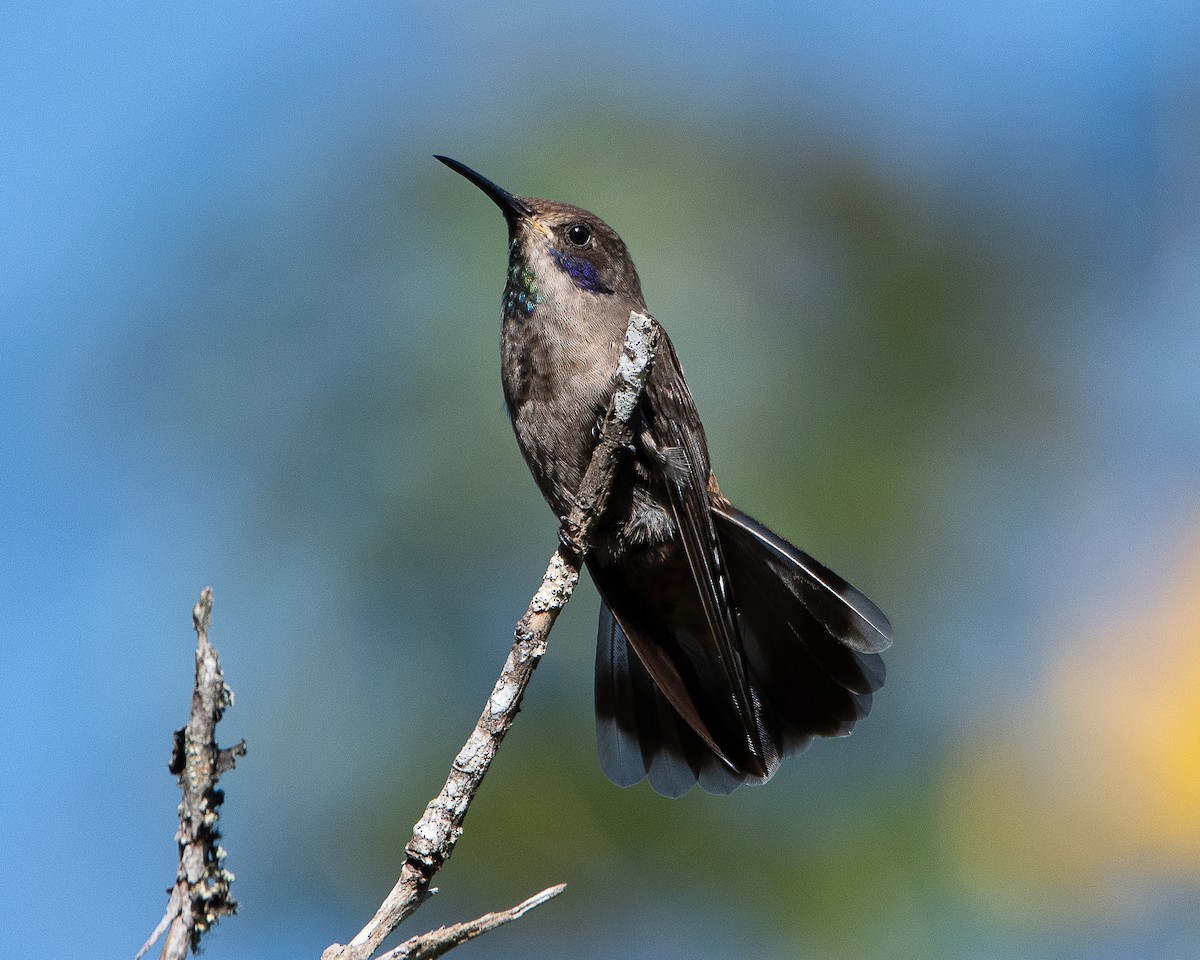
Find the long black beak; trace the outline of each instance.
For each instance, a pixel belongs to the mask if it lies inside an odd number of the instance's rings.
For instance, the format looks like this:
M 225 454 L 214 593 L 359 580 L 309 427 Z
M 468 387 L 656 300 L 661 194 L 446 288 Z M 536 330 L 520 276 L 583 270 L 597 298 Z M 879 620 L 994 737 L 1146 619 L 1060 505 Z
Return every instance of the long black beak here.
M 528 204 L 460 162 L 442 155 L 434 155 L 437 159 L 473 183 L 495 202 L 507 216 L 514 214 L 520 216 L 532 216 L 535 212 Z

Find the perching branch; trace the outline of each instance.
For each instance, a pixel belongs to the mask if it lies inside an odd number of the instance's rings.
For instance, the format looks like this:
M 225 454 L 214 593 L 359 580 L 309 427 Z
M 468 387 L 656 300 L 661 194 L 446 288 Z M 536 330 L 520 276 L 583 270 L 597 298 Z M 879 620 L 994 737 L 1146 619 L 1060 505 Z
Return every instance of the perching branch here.
M 179 845 L 179 867 L 164 917 L 134 959 L 140 959 L 166 931 L 167 936 L 161 955 L 162 960 L 185 960 L 189 948 L 197 950 L 202 936 L 222 917 L 236 912 L 237 906 L 229 891 L 234 876 L 221 865 L 226 853 L 218 844 L 220 836 L 217 826 L 223 792 L 216 787 L 220 775 L 235 767 L 236 757 L 246 755 L 245 741 L 227 749 L 220 749 L 215 742 L 215 729 L 225 709 L 233 704 L 233 692 L 225 684 L 216 649 L 209 643 L 208 634 L 212 604 L 212 589 L 204 588 L 192 612 L 197 639 L 195 678 L 190 714 L 186 727 L 176 731 L 169 771 L 178 776 L 183 796 L 179 809 L 180 825 L 176 838 Z
M 472 733 L 454 761 L 442 791 L 428 805 L 406 848 L 407 858 L 398 881 L 370 922 L 346 945 L 335 944 L 326 949 L 321 960 L 368 960 L 388 935 L 432 894 L 431 881 L 450 855 L 462 832 L 467 811 L 502 741 L 516 717 L 523 694 L 544 652 L 553 624 L 575 588 L 595 524 L 604 512 L 621 453 L 632 443 L 632 418 L 653 363 L 659 336 L 658 324 L 648 315 L 632 313 L 617 371 L 617 388 L 570 515 L 562 520 L 559 547 L 551 558 L 543 582 L 516 627 L 514 643 L 499 678 Z M 400 949 L 421 940 L 423 951 L 410 956 L 435 957 L 485 930 L 516 917 L 557 893 L 559 886 L 508 911 L 417 937 Z M 488 926 L 488 917 L 504 918 Z M 477 932 L 463 934 L 467 927 Z

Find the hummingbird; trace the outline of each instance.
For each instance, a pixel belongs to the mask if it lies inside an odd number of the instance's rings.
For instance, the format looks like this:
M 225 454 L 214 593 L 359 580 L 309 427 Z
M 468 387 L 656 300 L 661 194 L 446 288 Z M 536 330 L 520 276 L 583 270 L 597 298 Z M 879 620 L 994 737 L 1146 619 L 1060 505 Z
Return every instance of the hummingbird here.
M 657 794 L 677 798 L 697 784 L 715 794 L 771 779 L 783 757 L 803 749 L 816 736 L 845 736 L 866 715 L 886 673 L 880 653 L 892 643 L 892 627 L 881 609 L 843 579 L 739 509 L 725 497 L 712 473 L 705 432 L 673 346 L 661 330 L 658 352 L 633 421 L 633 436 L 585 562 L 601 598 L 595 680 L 597 738 L 602 769 L 613 783 L 627 787 L 647 778 Z M 600 218 L 574 205 L 513 195 L 457 160 L 436 157 L 496 202 L 508 223 L 508 271 L 502 300 L 501 365 L 503 395 L 521 453 L 544 497 L 560 520 L 569 514 L 608 409 L 630 313 L 647 313 L 637 271 L 621 237 Z

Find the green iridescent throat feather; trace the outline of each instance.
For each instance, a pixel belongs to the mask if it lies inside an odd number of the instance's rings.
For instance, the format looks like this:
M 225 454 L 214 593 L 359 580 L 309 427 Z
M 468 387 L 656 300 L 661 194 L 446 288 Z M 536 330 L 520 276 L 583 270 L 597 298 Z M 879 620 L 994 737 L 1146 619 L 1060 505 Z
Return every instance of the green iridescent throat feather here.
M 510 268 L 504 295 L 504 308 L 506 312 L 530 314 L 543 299 L 538 289 L 535 276 L 525 262 L 514 258 Z

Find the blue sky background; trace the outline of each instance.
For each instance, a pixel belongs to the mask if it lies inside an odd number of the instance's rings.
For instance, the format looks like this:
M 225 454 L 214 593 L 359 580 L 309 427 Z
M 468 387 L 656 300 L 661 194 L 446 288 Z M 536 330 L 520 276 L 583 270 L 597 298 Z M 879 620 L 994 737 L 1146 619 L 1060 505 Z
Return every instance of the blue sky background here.
M 569 893 L 465 956 L 850 956 L 1170 958 L 1197 954 L 1200 880 L 1200 372 L 1200 20 L 1189 3 L 872 3 L 819 5 L 445 4 L 4 5 L 0 25 L 0 522 L 0 956 L 132 955 L 159 917 L 173 872 L 176 788 L 165 770 L 171 731 L 185 721 L 192 665 L 191 606 L 203 585 L 215 587 L 214 636 L 238 699 L 221 732 L 251 750 L 227 781 L 225 836 L 243 912 L 205 941 L 208 958 L 310 956 L 354 934 L 392 882 L 405 837 L 473 721 L 555 537 L 500 415 L 495 348 L 504 245 L 496 212 L 429 157 L 446 152 L 521 193 L 579 202 L 611 220 L 631 244 L 652 309 L 673 333 L 704 414 L 724 488 L 895 610 L 899 639 L 876 713 L 849 742 L 818 745 L 762 790 L 667 804 L 603 783 L 589 736 L 591 593 L 573 604 L 488 786 L 463 844 L 413 931 L 503 906 L 562 880 Z M 875 265 L 898 255 L 954 291 L 936 327 L 859 329 L 858 318 L 890 311 L 871 294 Z M 547 839 L 514 857 L 508 837 L 536 800 Z M 732 845 L 738 882 L 709 877 Z M 859 888 L 856 858 L 885 864 Z M 452 575 L 471 587 L 445 599 Z

